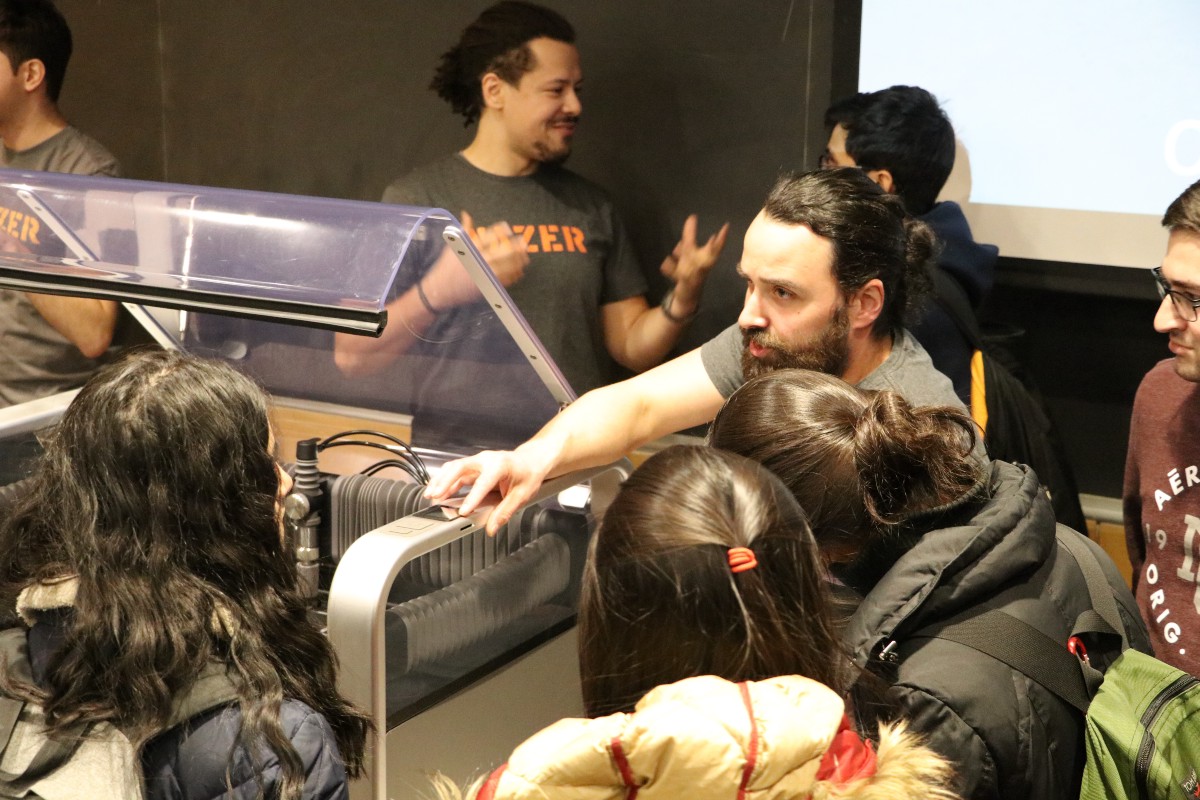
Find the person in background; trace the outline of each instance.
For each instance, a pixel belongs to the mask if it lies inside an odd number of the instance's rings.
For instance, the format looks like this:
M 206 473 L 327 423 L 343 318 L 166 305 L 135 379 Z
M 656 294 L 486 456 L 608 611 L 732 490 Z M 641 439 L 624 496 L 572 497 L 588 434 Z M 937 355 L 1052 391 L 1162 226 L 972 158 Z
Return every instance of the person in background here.
M 637 373 L 662 362 L 698 309 L 704 281 L 722 251 L 728 225 L 700 244 L 694 215 L 685 222 L 680 242 L 661 264 L 673 286 L 658 307 L 647 305 L 647 287 L 620 219 L 605 191 L 564 167 L 582 111 L 580 59 L 572 26 L 558 12 L 530 3 L 507 0 L 489 7 L 464 30 L 458 43 L 443 55 L 431 87 L 468 124 L 477 123 L 474 138 L 464 150 L 422 167 L 388 186 L 383 202 L 443 208 L 459 214 L 492 269 L 576 392 L 583 393 L 613 380 L 615 364 Z M 388 312 L 401 314 L 406 326 L 390 326 L 381 338 L 339 337 L 337 363 L 348 375 L 375 372 L 423 338 L 440 341 L 439 328 L 453 325 L 456 310 L 465 313 L 478 297 L 447 247 L 439 258 L 393 301 Z
M 1135 604 L 1118 571 L 1099 546 L 1055 521 L 1050 501 L 1030 468 L 994 460 L 985 466 L 970 454 L 977 430 L 968 415 L 953 407 L 917 407 L 891 391 L 865 392 L 829 375 L 806 370 L 780 370 L 751 380 L 729 399 L 710 427 L 709 444 L 758 461 L 777 475 L 808 513 L 816 541 L 845 601 L 855 610 L 842 629 L 842 640 L 855 665 L 891 685 L 887 694 L 916 732 L 927 737 L 931 747 L 954 763 L 959 777 L 954 789 L 967 798 L 1019 798 L 1043 800 L 1078 796 L 1084 761 L 1084 719 L 1078 711 L 1032 679 L 990 655 L 936 635 L 937 627 L 974 618 L 990 610 L 1003 610 L 1064 646 L 1094 613 L 1085 576 L 1062 537 L 1074 537 L 1095 556 L 1117 602 L 1129 645 L 1144 651 L 1150 646 Z M 1086 645 L 1092 665 L 1103 671 L 1121 652 L 1119 636 L 1089 638 Z
M 934 293 L 910 329 L 929 354 L 935 367 L 950 377 L 961 401 L 970 403 L 971 359 L 975 346 L 955 317 L 978 329 L 976 315 L 993 286 L 998 250 L 994 245 L 976 243 L 960 206 L 952 201 L 936 202 L 954 166 L 956 148 L 954 128 L 931 93 L 916 86 L 894 86 L 877 91 L 860 93 L 833 103 L 824 114 L 830 138 L 820 163 L 823 168 L 859 167 L 885 190 L 902 198 L 908 211 L 926 223 L 936 234 L 941 249 L 929 264 Z
M 218 797 L 232 789 L 238 796 L 322 800 L 348 797 L 346 780 L 361 770 L 369 719 L 337 694 L 335 657 L 327 638 L 309 621 L 280 512 L 292 481 L 273 457 L 266 395 L 250 379 L 225 364 L 167 351 L 140 351 L 101 369 L 80 391 L 49 438 L 46 450 L 0 528 L 0 598 L 23 617 L 33 682 L 9 675 L 5 692 L 42 705 L 50 733 L 72 730 L 77 723 L 108 722 L 125 734 L 140 754 L 147 798 Z M 170 725 L 177 703 L 214 671 L 232 683 L 237 700 Z
M 580 618 L 580 668 L 588 719 L 563 719 L 518 746 L 507 763 L 467 793 L 477 799 L 611 797 L 718 799 L 742 796 L 799 800 L 806 797 L 949 799 L 950 768 L 899 723 L 859 726 L 859 712 L 843 693 L 854 677 L 833 626 L 825 573 L 803 511 L 776 477 L 756 463 L 709 447 L 670 447 L 647 460 L 623 486 L 589 545 Z M 443 797 L 458 797 L 457 790 L 442 783 Z M 878 747 L 860 735 L 878 736 Z
M 50 0 L 0 0 L 0 139 L 0 167 L 14 170 L 59 172 L 80 175 L 119 176 L 119 163 L 101 144 L 69 124 L 57 106 L 72 48 L 72 36 L 66 21 Z M 80 386 L 101 364 L 118 330 L 119 306 L 116 301 L 29 293 L 0 289 L 0 341 L 4 341 L 4 352 L 0 357 L 0 408 Z M 0 229 L 0 249 L 30 251 L 25 225 Z M 0 213 L 7 217 L 28 212 L 28 208 L 6 208 L 0 198 Z
M 1124 522 L 1135 594 L 1158 658 L 1194 676 L 1200 676 L 1200 538 L 1200 457 L 1200 441 L 1195 426 L 1200 416 L 1200 330 L 1200 181 L 1189 186 L 1169 207 L 1161 223 L 1169 230 L 1166 254 L 1160 266 L 1152 271 L 1161 300 L 1153 322 L 1156 331 L 1167 334 L 1172 357 L 1161 361 L 1146 374 L 1137 391 L 1133 406 L 1123 492 Z

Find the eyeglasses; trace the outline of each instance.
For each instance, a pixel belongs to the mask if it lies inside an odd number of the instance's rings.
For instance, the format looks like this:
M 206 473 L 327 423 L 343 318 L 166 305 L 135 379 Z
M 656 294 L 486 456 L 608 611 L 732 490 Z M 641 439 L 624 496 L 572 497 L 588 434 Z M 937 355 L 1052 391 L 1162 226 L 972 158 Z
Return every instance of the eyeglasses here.
M 1151 271 L 1157 287 L 1160 299 L 1170 295 L 1173 307 L 1182 320 L 1189 322 L 1196 321 L 1200 312 L 1200 298 L 1194 297 L 1187 293 L 1171 289 L 1169 282 L 1163 277 L 1161 267 L 1154 267 Z
M 863 170 L 864 172 L 868 171 L 866 167 L 858 164 L 839 164 L 827 150 L 818 157 L 818 169 L 823 171 L 828 170 L 848 168 Z

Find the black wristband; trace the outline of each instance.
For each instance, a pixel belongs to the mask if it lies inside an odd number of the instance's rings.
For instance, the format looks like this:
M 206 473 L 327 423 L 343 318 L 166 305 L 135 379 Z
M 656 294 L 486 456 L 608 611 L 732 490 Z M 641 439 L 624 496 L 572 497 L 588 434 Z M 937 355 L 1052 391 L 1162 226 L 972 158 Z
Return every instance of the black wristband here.
M 423 306 L 432 314 L 436 316 L 443 312 L 441 312 L 433 306 L 424 292 L 421 281 L 418 281 L 415 286 L 418 297 Z
M 670 310 L 674 294 L 675 287 L 672 287 L 664 296 L 660 304 L 660 308 L 668 320 L 678 325 L 686 324 L 692 320 L 698 313 L 698 307 L 688 314 L 682 317 L 674 314 Z

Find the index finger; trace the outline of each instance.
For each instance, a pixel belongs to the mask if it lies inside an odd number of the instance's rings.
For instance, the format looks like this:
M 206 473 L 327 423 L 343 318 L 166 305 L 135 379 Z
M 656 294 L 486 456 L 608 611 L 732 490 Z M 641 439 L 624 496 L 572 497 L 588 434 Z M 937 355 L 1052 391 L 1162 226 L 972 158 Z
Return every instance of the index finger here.
M 698 219 L 696 214 L 691 214 L 685 220 L 681 234 L 680 243 L 686 246 L 695 246 Z
M 500 486 L 503 469 L 497 464 L 482 464 L 478 469 L 470 490 L 464 499 L 460 507 L 460 514 L 467 515 L 473 513 L 483 500 L 494 490 Z M 501 502 L 498 508 L 505 504 Z
M 458 459 L 445 464 L 436 474 L 432 476 L 423 493 L 426 498 L 437 501 L 445 500 L 457 492 L 460 487 L 472 482 L 473 478 L 468 477 L 473 473 L 478 474 L 479 468 L 473 464 L 471 459 Z
M 502 526 L 506 524 L 517 511 L 533 496 L 534 492 L 526 489 L 513 486 L 508 492 L 504 494 L 503 498 L 495 507 L 488 518 L 486 528 L 488 535 L 495 535 Z
M 717 233 L 710 237 L 706 245 L 706 247 L 713 251 L 718 256 L 723 249 L 729 229 L 729 224 L 727 221 Z

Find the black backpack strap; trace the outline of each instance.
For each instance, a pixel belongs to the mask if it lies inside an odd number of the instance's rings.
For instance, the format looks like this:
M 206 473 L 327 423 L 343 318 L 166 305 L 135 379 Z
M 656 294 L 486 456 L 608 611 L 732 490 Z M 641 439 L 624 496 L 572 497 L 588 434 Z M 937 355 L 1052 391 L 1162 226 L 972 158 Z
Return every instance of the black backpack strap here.
M 1003 611 L 990 610 L 963 621 L 927 628 L 913 634 L 910 638 L 935 638 L 955 642 L 979 651 L 1007 665 L 1030 678 L 1069 704 L 1086 713 L 1093 693 L 1081 670 L 1081 662 L 1060 643 L 1031 625 Z
M 934 265 L 930 271 L 930 275 L 934 297 L 939 306 L 945 311 L 968 343 L 976 350 L 983 349 L 981 335 L 977 318 L 971 306 L 965 291 L 956 279 L 939 266 Z
M 1077 564 L 1085 578 L 1089 594 L 1091 609 L 1080 616 L 1076 624 L 1075 634 L 1090 632 L 1111 634 L 1121 637 L 1121 652 L 1128 647 L 1128 639 L 1118 609 L 1113 590 L 1104 574 L 1099 561 L 1082 534 L 1061 525 L 1057 528 L 1056 537 Z
M 1013 615 L 1000 610 L 989 610 L 967 620 L 926 628 L 913 634 L 911 638 L 937 638 L 956 642 L 988 655 L 1022 673 L 1074 707 L 1085 713 L 1103 678 L 1099 671 L 1067 650 L 1065 645 Z M 1088 633 L 1119 636 L 1122 650 L 1127 646 L 1127 639 L 1113 592 L 1096 556 L 1091 550 L 1083 535 L 1060 524 L 1056 531 L 1056 539 L 1078 565 L 1086 581 L 1091 607 L 1076 618 L 1072 636 Z

